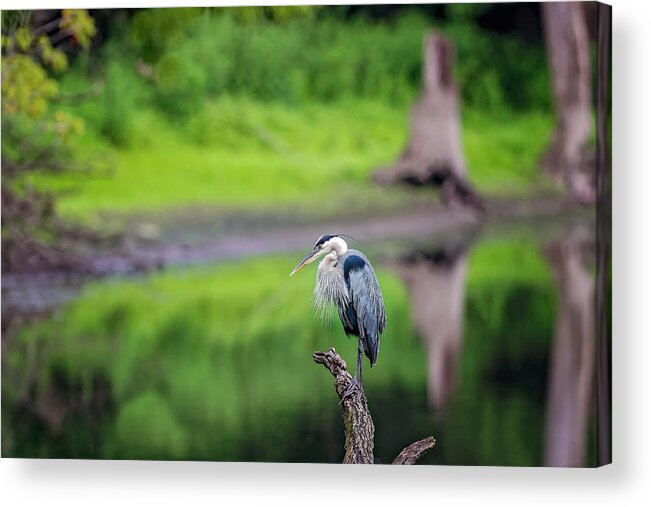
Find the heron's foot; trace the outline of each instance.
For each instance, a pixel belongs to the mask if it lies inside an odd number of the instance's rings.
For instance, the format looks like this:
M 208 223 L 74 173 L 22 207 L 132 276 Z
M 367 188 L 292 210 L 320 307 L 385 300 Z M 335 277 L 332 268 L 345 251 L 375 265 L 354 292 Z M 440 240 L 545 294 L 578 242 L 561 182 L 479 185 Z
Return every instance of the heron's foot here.
M 347 398 L 349 397 L 358 390 L 363 397 L 364 393 L 363 388 L 356 378 L 352 378 L 351 382 L 348 385 L 344 391 L 341 396 L 340 404 Z

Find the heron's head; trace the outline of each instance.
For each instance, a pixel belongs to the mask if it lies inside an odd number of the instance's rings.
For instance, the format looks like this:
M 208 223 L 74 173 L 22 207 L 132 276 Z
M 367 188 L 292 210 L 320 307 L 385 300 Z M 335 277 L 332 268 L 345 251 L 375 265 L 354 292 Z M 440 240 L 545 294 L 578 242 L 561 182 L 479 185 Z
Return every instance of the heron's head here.
M 342 255 L 348 250 L 347 243 L 340 235 L 324 234 L 318 238 L 312 249 L 299 263 L 292 271 L 290 277 L 307 265 L 313 262 L 321 256 L 331 252 L 338 256 Z

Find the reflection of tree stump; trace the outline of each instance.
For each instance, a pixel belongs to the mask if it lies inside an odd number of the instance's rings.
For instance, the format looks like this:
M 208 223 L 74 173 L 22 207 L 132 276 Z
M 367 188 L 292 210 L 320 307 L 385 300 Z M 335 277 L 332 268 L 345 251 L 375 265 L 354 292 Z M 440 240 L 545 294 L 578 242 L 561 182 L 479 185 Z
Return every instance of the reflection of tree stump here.
M 398 161 L 391 166 L 377 171 L 375 178 L 378 183 L 386 185 L 404 183 L 420 186 L 431 185 L 441 188 L 442 198 L 445 203 L 458 203 L 483 210 L 481 200 L 466 179 L 467 172 L 462 151 L 458 88 L 453 78 L 454 48 L 452 42 L 435 31 L 431 31 L 424 39 L 423 82 L 423 93 L 411 109 L 410 128 L 410 139 Z
M 552 466 L 583 466 L 586 458 L 587 430 L 592 407 L 595 364 L 594 311 L 594 280 L 586 261 L 586 252 L 594 252 L 594 245 L 590 240 L 590 231 L 576 228 L 567 238 L 552 243 L 546 247 L 546 254 L 559 287 L 560 295 L 557 312 L 550 368 L 547 403 L 545 465 Z
M 443 249 L 430 253 L 416 253 L 390 264 L 394 271 L 398 273 L 404 283 L 410 297 L 413 325 L 426 347 L 428 359 L 428 399 L 430 404 L 437 409 L 443 409 L 456 390 L 458 381 L 458 367 L 463 341 L 463 327 L 465 303 L 465 287 L 467 268 L 466 245 L 448 250 Z
M 328 369 L 335 379 L 335 389 L 342 405 L 345 434 L 345 449 L 344 464 L 374 464 L 373 448 L 375 427 L 368 408 L 366 396 L 358 389 L 344 399 L 343 396 L 352 379 L 345 362 L 339 355 L 333 347 L 326 352 L 315 352 L 313 358 L 316 363 L 324 365 Z M 412 444 L 404 449 L 393 462 L 393 464 L 413 464 L 424 454 L 435 445 L 435 440 L 431 436 Z
M 593 203 L 595 198 L 594 182 L 595 160 L 594 153 L 587 147 L 592 127 L 592 100 L 591 49 L 583 4 L 579 2 L 553 2 L 543 4 L 543 15 L 548 56 L 557 122 L 548 150 L 542 160 L 542 167 L 555 179 L 564 183 L 567 190 L 574 199 L 583 203 Z

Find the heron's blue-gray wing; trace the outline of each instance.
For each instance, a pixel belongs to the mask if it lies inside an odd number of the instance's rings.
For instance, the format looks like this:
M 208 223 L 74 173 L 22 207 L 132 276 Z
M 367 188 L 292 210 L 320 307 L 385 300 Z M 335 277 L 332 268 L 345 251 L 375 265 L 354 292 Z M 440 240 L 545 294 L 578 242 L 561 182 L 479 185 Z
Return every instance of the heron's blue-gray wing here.
M 372 267 L 363 254 L 356 252 L 350 252 L 343 258 L 343 265 L 344 279 L 348 288 L 350 299 L 349 304 L 340 309 L 340 316 L 347 334 L 355 334 L 359 336 L 362 342 L 364 350 L 372 366 L 377 360 L 380 336 L 386 326 L 386 316 L 382 294 L 376 277 Z

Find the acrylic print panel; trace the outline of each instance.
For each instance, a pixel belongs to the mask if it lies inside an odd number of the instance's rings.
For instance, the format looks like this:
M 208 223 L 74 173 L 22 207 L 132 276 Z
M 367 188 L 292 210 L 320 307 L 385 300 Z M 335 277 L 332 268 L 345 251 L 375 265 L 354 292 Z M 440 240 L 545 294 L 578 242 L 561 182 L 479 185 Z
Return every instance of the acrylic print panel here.
M 595 2 L 538 3 L 14 11 L 2 12 L 2 451 L 3 457 L 532 466 L 595 466 L 610 463 L 610 7 Z

